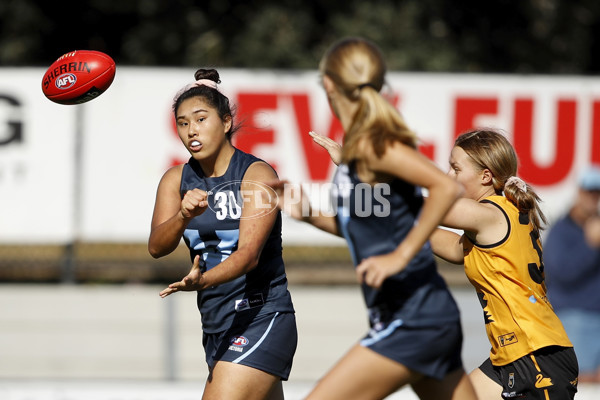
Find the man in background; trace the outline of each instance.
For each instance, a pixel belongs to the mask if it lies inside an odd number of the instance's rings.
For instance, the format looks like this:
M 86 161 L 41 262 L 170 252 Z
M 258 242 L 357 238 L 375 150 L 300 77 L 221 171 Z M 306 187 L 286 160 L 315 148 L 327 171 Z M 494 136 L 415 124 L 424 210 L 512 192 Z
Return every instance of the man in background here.
M 556 222 L 550 230 L 544 243 L 544 261 L 549 299 L 562 322 L 569 337 L 573 344 L 578 359 L 580 371 L 579 382 L 600 382 L 600 165 L 587 168 L 580 176 L 578 191 L 574 202 L 568 213 Z

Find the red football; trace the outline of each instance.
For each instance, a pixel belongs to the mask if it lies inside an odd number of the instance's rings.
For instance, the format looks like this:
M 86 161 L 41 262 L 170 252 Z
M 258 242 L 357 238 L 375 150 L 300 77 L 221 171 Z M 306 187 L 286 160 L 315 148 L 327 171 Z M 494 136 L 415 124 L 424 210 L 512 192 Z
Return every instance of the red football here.
M 79 104 L 87 102 L 99 96 L 111 85 L 115 76 L 116 68 L 114 60 L 106 54 L 98 51 L 88 50 L 77 50 L 65 54 L 59 58 L 47 69 L 42 81 L 42 91 L 47 98 L 54 102 L 62 104 Z

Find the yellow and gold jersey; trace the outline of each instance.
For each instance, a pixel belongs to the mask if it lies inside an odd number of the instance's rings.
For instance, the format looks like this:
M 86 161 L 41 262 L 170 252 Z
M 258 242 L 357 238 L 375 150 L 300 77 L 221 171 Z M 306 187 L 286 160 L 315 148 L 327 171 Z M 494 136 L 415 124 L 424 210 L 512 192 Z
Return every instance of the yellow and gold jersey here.
M 538 232 L 534 231 L 527 214 L 521 214 L 515 206 L 503 196 L 491 196 L 481 201 L 496 205 L 504 214 L 508 223 L 508 232 L 500 242 L 490 245 L 477 245 L 465 235 L 464 246 L 464 262 L 466 275 L 475 288 L 483 309 L 486 331 L 492 346 L 490 356 L 492 363 L 497 366 L 506 365 L 538 349 L 553 345 L 571 347 L 572 345 L 546 296 L 542 259 L 542 251 Z

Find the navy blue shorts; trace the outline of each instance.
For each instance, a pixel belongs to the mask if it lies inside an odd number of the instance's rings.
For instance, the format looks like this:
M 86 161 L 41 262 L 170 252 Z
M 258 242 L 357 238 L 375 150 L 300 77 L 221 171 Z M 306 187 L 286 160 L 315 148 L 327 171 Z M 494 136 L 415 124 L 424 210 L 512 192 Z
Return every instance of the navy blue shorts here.
M 481 364 L 479 368 L 483 373 L 497 383 L 502 386 L 502 399 L 520 398 L 546 400 L 551 399 L 559 399 L 564 400 L 573 399 L 577 391 L 578 377 L 578 365 L 574 349 L 570 347 L 550 346 L 538 350 L 513 362 L 503 366 L 494 366 L 489 358 Z
M 211 370 L 218 361 L 225 361 L 247 366 L 258 369 L 279 377 L 283 380 L 287 380 L 291 370 L 293 358 L 297 345 L 297 331 L 295 313 L 276 313 L 252 319 L 248 324 L 233 326 L 226 331 L 213 334 L 203 333 L 203 344 L 206 355 L 206 362 Z
M 359 343 L 364 346 L 413 370 L 433 378 L 441 380 L 449 373 L 461 367 L 462 363 L 461 353 L 463 336 L 460 321 L 437 326 L 423 327 L 404 327 L 402 320 L 395 320 L 376 330 L 372 329 Z

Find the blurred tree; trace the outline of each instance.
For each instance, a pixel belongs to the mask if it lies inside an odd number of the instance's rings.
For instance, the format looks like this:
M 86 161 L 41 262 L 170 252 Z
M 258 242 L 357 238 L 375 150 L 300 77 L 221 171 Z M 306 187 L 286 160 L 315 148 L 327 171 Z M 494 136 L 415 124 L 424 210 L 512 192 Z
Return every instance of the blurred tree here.
M 497 0 L 490 2 L 464 0 L 459 3 L 440 0 L 322 0 L 310 2 L 298 0 L 209 0 L 202 2 L 190 0 L 64 0 L 59 3 L 43 0 L 1 0 L 0 5 L 0 65 L 48 65 L 61 55 L 75 49 L 92 49 L 108 52 L 119 64 L 158 66 L 211 66 L 245 68 L 314 69 L 323 53 L 332 41 L 344 36 L 359 35 L 372 39 L 383 48 L 391 70 L 416 71 L 582 74 L 594 74 L 600 71 L 600 5 L 596 0 L 531 0 L 527 1 Z
M 445 2 L 436 3 L 436 8 L 446 25 L 455 48 L 468 66 L 467 70 L 478 70 L 484 72 L 551 73 L 593 73 L 594 70 L 590 62 L 590 52 L 597 41 L 592 28 L 600 22 L 600 4 L 592 0 L 567 1 L 563 0 L 535 0 L 523 2 L 516 2 L 509 0 L 499 0 L 484 3 L 474 0 L 464 0 L 459 9 Z
M 312 57 L 307 57 L 310 37 L 307 33 L 315 29 L 315 25 L 308 12 L 302 9 L 293 12 L 280 6 L 271 6 L 260 12 L 256 12 L 252 15 L 243 35 L 238 35 L 234 40 L 228 57 L 232 65 L 248 66 L 248 64 L 272 68 L 316 68 L 316 63 Z
M 35 59 L 41 52 L 43 44 L 41 32 L 47 24 L 44 17 L 43 13 L 32 0 L 22 0 L 20 1 L 6 1 L 0 2 L 0 65 L 25 65 L 31 63 L 35 63 Z

